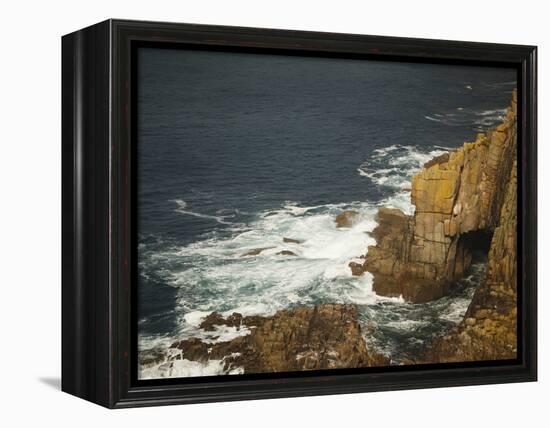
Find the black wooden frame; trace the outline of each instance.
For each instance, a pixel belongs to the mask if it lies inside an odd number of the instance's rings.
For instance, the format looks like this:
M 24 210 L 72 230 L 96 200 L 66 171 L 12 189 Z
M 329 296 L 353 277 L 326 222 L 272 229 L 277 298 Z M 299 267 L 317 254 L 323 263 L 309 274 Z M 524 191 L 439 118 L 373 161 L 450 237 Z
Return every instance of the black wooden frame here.
M 116 20 L 109 20 L 62 37 L 62 390 L 109 408 L 267 398 L 513 382 L 535 381 L 537 374 L 537 325 L 536 310 L 537 253 L 536 74 L 536 46 L 525 46 L 294 31 Z M 132 281 L 135 258 L 133 240 L 133 198 L 132 140 L 136 121 L 133 112 L 132 52 L 137 43 L 262 52 L 438 63 L 461 63 L 515 67 L 518 71 L 518 251 L 518 338 L 518 360 L 467 364 L 442 364 L 371 369 L 204 378 L 145 382 L 136 380 L 136 359 Z

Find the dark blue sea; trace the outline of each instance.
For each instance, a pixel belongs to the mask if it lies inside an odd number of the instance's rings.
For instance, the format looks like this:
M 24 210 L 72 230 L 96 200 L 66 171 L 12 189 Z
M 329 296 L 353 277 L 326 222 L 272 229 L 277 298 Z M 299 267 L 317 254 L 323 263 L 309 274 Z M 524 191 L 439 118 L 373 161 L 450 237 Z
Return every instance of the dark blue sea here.
M 380 206 L 392 206 L 413 214 L 409 189 L 411 176 L 434 156 L 457 147 L 502 120 L 516 84 L 516 71 L 511 69 L 218 52 L 140 48 L 138 56 L 138 252 L 139 274 L 138 286 L 139 350 L 162 349 L 178 338 L 199 337 L 206 341 L 228 340 L 247 331 L 223 327 L 210 334 L 199 329 L 200 319 L 212 311 L 270 315 L 280 308 L 321 303 L 355 303 L 360 309 L 362 323 L 376 326 L 366 343 L 389 355 L 396 364 L 422 351 L 430 340 L 461 320 L 472 297 L 474 287 L 483 275 L 485 265 L 477 263 L 452 296 L 427 304 L 413 305 L 396 298 L 383 298 L 373 293 L 369 274 L 353 278 L 347 264 L 367 251 L 367 246 L 375 243 L 368 233 L 376 226 L 375 215 Z M 184 361 L 174 368 L 141 367 L 141 378 L 222 374 L 222 365 L 214 361 L 205 365 Z M 337 229 L 333 217 L 347 208 L 360 212 L 362 220 L 352 228 Z M 259 247 L 265 249 L 256 256 L 242 256 Z M 294 252 L 296 257 L 276 254 L 284 249 Z M 283 237 L 299 240 L 300 244 L 283 242 Z

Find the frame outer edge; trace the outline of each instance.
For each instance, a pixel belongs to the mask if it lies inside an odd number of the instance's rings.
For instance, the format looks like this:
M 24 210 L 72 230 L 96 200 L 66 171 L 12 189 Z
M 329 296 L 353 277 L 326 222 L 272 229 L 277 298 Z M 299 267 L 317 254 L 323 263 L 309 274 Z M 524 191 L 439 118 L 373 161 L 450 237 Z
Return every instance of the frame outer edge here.
M 526 193 L 529 197 L 526 204 L 529 210 L 528 215 L 528 222 L 529 228 L 526 235 L 529 245 L 529 259 L 533 261 L 527 264 L 528 274 L 525 281 L 529 284 L 530 295 L 526 303 L 529 307 L 529 322 L 527 329 L 529 352 L 529 374 L 532 381 L 538 381 L 538 305 L 537 301 L 538 291 L 538 268 L 537 263 L 538 247 L 537 232 L 538 226 L 537 222 L 538 210 L 538 192 L 537 185 L 538 163 L 537 151 L 538 143 L 538 114 L 537 107 L 538 99 L 537 95 L 538 87 L 538 48 L 534 45 L 530 50 L 528 59 L 529 68 L 526 74 L 529 80 L 529 85 L 526 91 L 527 101 L 529 110 L 526 120 L 526 131 L 530 133 L 526 140 L 530 153 L 526 160 L 529 171 L 529 183 L 524 179 L 526 187 Z
M 380 45 L 382 53 L 389 56 L 401 54 L 413 46 L 411 58 L 451 58 L 450 49 L 458 49 L 456 57 L 481 61 L 488 52 L 491 61 L 501 60 L 510 64 L 523 65 L 525 120 L 524 144 L 528 144 L 525 154 L 533 169 L 523 177 L 523 186 L 528 181 L 533 194 L 525 199 L 527 229 L 532 235 L 525 248 L 532 258 L 536 256 L 536 47 L 504 45 L 435 40 L 320 33 L 280 30 L 110 20 L 68 36 L 76 39 L 85 32 L 97 31 L 93 51 L 101 64 L 88 71 L 90 77 L 81 71 L 75 78 L 75 84 L 93 78 L 84 96 L 74 92 L 75 104 L 92 106 L 96 116 L 83 116 L 83 124 L 73 125 L 68 118 L 66 108 L 81 112 L 76 106 L 63 103 L 63 150 L 69 154 L 76 152 L 76 140 L 65 138 L 67 129 L 94 128 L 93 138 L 85 133 L 86 147 L 95 144 L 92 160 L 85 156 L 84 164 L 92 169 L 94 196 L 84 193 L 85 202 L 94 197 L 93 219 L 101 219 L 92 226 L 86 225 L 86 210 L 76 212 L 76 196 L 68 191 L 78 177 L 86 178 L 87 174 L 75 163 L 63 162 L 64 197 L 63 202 L 63 230 L 73 231 L 76 238 L 71 242 L 63 237 L 63 293 L 82 305 L 71 309 L 70 302 L 63 305 L 63 324 L 74 322 L 75 326 L 64 329 L 64 361 L 66 356 L 65 350 L 94 346 L 91 358 L 81 350 L 76 354 L 79 367 L 63 364 L 75 374 L 63 375 L 65 391 L 111 408 L 318 395 L 374 391 L 516 382 L 536 380 L 536 258 L 522 266 L 533 270 L 525 276 L 534 282 L 522 304 L 534 311 L 522 317 L 529 330 L 524 338 L 524 345 L 529 345 L 523 365 L 504 366 L 499 370 L 482 368 L 459 370 L 445 369 L 443 373 L 430 370 L 418 371 L 415 375 L 382 373 L 357 377 L 355 381 L 344 380 L 345 376 L 334 376 L 341 380 L 330 382 L 321 376 L 303 382 L 289 379 L 234 382 L 230 388 L 221 379 L 218 385 L 201 383 L 183 388 L 168 386 L 145 388 L 132 386 L 128 368 L 128 314 L 131 309 L 127 300 L 130 290 L 126 253 L 130 243 L 125 229 L 128 164 L 127 149 L 129 88 L 126 73 L 130 66 L 125 45 L 130 39 L 171 40 L 154 34 L 167 30 L 184 41 L 216 46 L 227 40 L 226 46 L 257 46 L 269 48 L 294 49 L 289 40 L 294 37 L 307 39 L 307 43 L 296 49 L 324 52 L 352 49 L 365 50 Z M 94 254 L 91 270 L 81 266 L 69 253 L 70 245 L 78 243 L 77 227 L 67 217 L 74 213 L 74 221 L 83 223 L 92 237 L 101 236 L 101 244 L 87 236 L 84 247 Z M 72 387 L 78 377 L 85 385 L 76 393 Z M 77 289 L 81 294 L 95 292 L 92 302 L 77 294 Z M 108 195 L 107 205 L 98 195 L 102 190 Z M 73 339 L 77 331 L 87 338 L 80 341 Z M 208 39 L 211 32 L 217 32 L 215 43 Z M 72 179 L 66 171 L 68 166 L 76 178 Z M 83 257 L 85 250 L 79 249 L 77 257 Z M 63 89 L 69 86 L 64 77 Z
M 75 68 L 76 64 L 75 51 L 75 34 L 62 37 L 62 141 L 61 145 L 62 171 L 62 299 L 62 379 L 61 390 L 79 396 L 80 384 L 78 362 L 80 361 L 79 356 L 77 338 L 76 289 L 78 285 L 75 281 L 74 236 L 75 232 L 74 221 L 74 205 L 75 201 L 74 180 L 74 152 L 75 138 L 74 134 L 75 86 Z
M 108 243 L 109 239 L 109 161 L 110 101 L 109 97 L 110 77 L 108 68 L 110 64 L 108 22 L 103 22 L 63 37 L 62 42 L 62 279 L 62 391 L 104 406 L 111 406 L 109 389 L 112 382 L 109 370 L 111 332 L 110 328 Z

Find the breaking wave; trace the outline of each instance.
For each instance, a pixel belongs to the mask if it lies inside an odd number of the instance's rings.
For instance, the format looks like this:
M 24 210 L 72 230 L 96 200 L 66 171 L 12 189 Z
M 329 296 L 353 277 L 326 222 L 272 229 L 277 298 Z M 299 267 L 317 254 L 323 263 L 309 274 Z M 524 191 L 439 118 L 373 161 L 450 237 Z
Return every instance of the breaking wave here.
M 391 145 L 392 146 L 374 150 L 372 156 L 360 165 L 356 170 L 361 176 L 369 178 L 372 182 L 378 186 L 382 186 L 397 191 L 386 203 L 381 205 L 386 205 L 401 209 L 408 214 L 412 214 L 414 208 L 410 201 L 410 194 L 406 191 L 410 190 L 412 176 L 421 169 L 423 165 L 434 157 L 442 154 L 452 149 L 440 146 L 433 146 L 428 149 L 423 149 L 413 146 Z

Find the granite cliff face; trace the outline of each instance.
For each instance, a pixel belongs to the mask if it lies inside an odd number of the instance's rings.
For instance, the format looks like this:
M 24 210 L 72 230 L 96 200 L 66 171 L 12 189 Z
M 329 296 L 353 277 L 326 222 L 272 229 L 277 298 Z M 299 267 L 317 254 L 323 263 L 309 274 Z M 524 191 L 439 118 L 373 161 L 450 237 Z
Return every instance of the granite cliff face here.
M 435 342 L 424 358 L 425 362 L 452 362 L 506 359 L 515 359 L 517 355 L 517 258 L 516 251 L 517 229 L 517 180 L 516 165 L 514 161 L 500 216 L 500 222 L 494 232 L 489 253 L 486 281 L 478 286 L 464 319 L 457 327 Z
M 499 278 L 500 283 L 510 283 L 512 265 L 515 270 L 515 251 L 513 257 L 506 245 L 510 243 L 501 236 L 505 222 L 516 222 L 510 216 L 515 214 L 515 207 L 504 210 L 515 174 L 517 100 L 515 91 L 504 122 L 495 128 L 483 133 L 478 134 L 475 142 L 465 143 L 462 148 L 433 159 L 412 179 L 411 198 L 416 210 L 413 216 L 408 216 L 398 210 L 382 208 L 377 214 L 378 225 L 372 233 L 378 244 L 369 247 L 362 267 L 351 266 L 355 275 L 368 271 L 373 274 L 373 289 L 380 295 L 397 296 L 402 295 L 407 301 L 422 302 L 437 299 L 449 293 L 452 284 L 463 275 L 476 253 L 487 254 L 490 246 L 488 282 L 490 277 Z
M 187 339 L 173 343 L 171 347 L 176 352 L 172 359 L 184 359 L 205 363 L 211 360 L 223 360 L 225 370 L 243 369 L 245 373 L 275 372 L 380 366 L 389 365 L 390 361 L 384 356 L 368 350 L 357 319 L 357 309 L 354 305 L 332 304 L 325 304 L 309 307 L 301 307 L 279 311 L 272 316 L 243 316 L 237 312 L 225 318 L 220 313 L 213 313 L 204 319 L 199 327 L 210 332 L 220 325 L 249 329 L 250 333 L 225 342 L 208 343 L 198 338 Z

